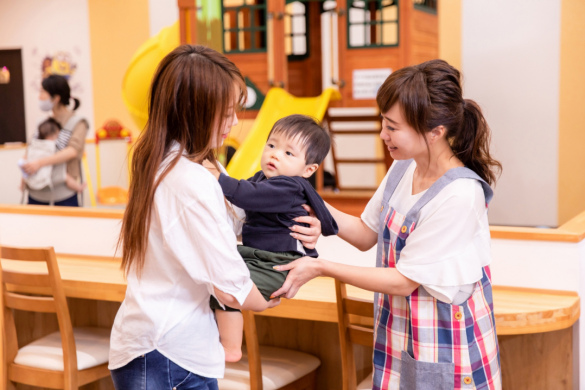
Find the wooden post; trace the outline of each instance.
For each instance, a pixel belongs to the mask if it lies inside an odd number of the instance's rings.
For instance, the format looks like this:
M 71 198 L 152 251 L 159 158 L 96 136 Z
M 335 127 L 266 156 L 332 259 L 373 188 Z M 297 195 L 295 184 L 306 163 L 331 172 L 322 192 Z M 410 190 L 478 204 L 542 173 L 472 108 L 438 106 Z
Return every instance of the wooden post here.
M 180 38 L 180 44 L 197 44 L 197 23 L 196 4 L 196 0 L 178 0 L 177 2 L 179 9 Z
M 269 83 L 273 86 L 288 88 L 288 80 L 287 59 L 284 44 L 284 26 L 285 4 L 285 0 L 276 0 L 267 2 L 268 21 L 267 22 L 267 42 L 269 46 L 267 50 L 268 71 Z
M 405 67 L 413 64 L 412 51 L 412 38 L 413 20 L 412 22 L 413 14 L 413 8 L 414 6 L 412 1 L 399 1 L 399 36 L 400 58 L 401 67 Z

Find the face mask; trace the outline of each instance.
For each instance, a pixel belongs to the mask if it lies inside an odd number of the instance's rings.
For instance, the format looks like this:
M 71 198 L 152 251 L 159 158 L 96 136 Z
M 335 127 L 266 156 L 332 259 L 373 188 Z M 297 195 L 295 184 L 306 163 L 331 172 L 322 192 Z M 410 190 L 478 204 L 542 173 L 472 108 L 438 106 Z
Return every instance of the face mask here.
M 49 99 L 45 100 L 39 100 L 39 106 L 40 110 L 47 112 L 52 110 L 53 106 L 53 102 Z

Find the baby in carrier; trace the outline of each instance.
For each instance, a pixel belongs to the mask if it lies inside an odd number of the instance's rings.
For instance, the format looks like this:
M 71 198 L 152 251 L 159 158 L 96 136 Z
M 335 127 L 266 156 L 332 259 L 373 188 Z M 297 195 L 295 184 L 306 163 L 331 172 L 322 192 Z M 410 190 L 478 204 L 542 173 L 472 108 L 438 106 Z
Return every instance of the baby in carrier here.
M 48 186 L 52 188 L 54 184 L 60 183 L 64 182 L 69 189 L 78 192 L 82 192 L 86 186 L 86 183 L 79 183 L 70 175 L 66 172 L 66 163 L 51 165 L 42 167 L 34 175 L 28 175 L 23 171 L 24 180 L 27 188 L 34 190 L 40 190 Z M 52 155 L 57 151 L 57 142 L 61 128 L 60 124 L 53 118 L 48 118 L 39 125 L 38 130 L 38 136 L 33 138 L 27 149 L 27 160 L 34 160 Z M 22 167 L 27 162 L 22 158 L 17 164 Z

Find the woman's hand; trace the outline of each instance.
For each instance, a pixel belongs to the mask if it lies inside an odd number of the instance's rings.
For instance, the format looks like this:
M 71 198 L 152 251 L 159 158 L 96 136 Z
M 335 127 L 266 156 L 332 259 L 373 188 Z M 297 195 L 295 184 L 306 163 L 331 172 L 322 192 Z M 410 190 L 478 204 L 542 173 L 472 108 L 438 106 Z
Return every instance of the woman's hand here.
M 219 179 L 220 173 L 218 169 L 208 160 L 206 159 L 207 160 L 203 160 L 201 164 L 204 168 L 208 169 L 210 173 L 211 173 L 217 178 L 215 179 Z
M 321 275 L 320 264 L 321 260 L 308 257 L 302 257 L 288 264 L 280 266 L 275 266 L 274 269 L 278 271 L 290 271 L 283 285 L 280 289 L 273 293 L 273 297 L 283 296 L 287 298 L 293 298 L 301 287 L 303 285 L 316 277 Z
M 301 226 L 296 224 L 290 227 L 292 231 L 291 236 L 296 239 L 301 241 L 304 247 L 311 249 L 315 249 L 318 238 L 321 234 L 321 222 L 317 219 L 313 210 L 309 205 L 303 205 L 304 209 L 309 212 L 309 216 L 302 216 L 294 219 L 295 222 L 308 224 L 311 226 L 307 227 Z
M 26 174 L 31 175 L 35 174 L 38 170 L 44 166 L 41 161 L 40 159 L 32 161 L 27 161 L 22 167 L 22 168 Z

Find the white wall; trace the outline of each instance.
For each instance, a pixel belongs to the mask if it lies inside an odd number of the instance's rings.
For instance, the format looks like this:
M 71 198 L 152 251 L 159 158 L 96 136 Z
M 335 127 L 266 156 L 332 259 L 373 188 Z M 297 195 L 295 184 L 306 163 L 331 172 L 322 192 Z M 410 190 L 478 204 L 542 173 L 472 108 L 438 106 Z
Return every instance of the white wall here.
M 91 122 L 93 118 L 93 105 L 88 10 L 87 1 L 71 0 L 0 0 L 0 49 L 18 48 L 22 50 L 23 62 L 26 129 L 28 139 L 35 130 L 38 123 L 48 115 L 38 109 L 38 97 L 42 76 L 41 69 L 42 61 L 47 55 L 52 56 L 60 52 L 68 53 L 77 67 L 70 81 L 73 96 L 78 98 L 82 102 L 78 112 Z
M 490 222 L 494 224 L 535 226 L 542 225 L 555 226 L 557 222 L 559 83 L 560 51 L 560 0 L 537 1 L 525 0 L 475 0 L 462 2 L 462 62 L 465 96 L 476 100 L 482 107 L 493 132 L 493 148 L 496 158 L 502 162 L 504 170 L 496 189 L 490 212 Z
M 162 28 L 170 26 L 177 21 L 179 17 L 179 13 L 176 0 L 149 0 L 149 12 L 150 36 L 156 35 Z

